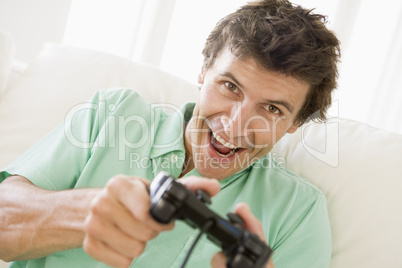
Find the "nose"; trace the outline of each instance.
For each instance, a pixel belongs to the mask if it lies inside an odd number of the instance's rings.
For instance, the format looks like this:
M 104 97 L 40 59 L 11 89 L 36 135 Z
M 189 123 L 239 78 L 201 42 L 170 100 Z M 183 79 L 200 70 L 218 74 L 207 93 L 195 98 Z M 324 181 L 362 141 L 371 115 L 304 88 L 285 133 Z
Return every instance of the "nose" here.
M 256 135 L 267 134 L 271 131 L 270 122 L 263 116 L 258 113 L 258 105 L 254 105 L 250 103 L 244 102 L 239 102 L 239 103 L 231 107 L 230 111 L 228 114 L 221 117 L 221 123 L 223 127 L 224 131 L 229 138 L 238 138 L 238 144 L 247 144 L 251 146 L 255 146 L 255 141 Z
M 227 136 L 230 137 L 244 137 L 249 136 L 252 131 L 249 123 L 253 116 L 254 112 L 252 106 L 245 103 L 239 102 L 230 108 L 230 112 L 226 115 L 221 116 L 221 123 Z

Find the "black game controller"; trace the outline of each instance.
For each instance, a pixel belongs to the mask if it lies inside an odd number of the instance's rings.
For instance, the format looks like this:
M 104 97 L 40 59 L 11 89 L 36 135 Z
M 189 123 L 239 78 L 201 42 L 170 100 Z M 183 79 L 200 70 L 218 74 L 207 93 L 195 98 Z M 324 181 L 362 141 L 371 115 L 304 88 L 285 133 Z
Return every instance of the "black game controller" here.
M 155 177 L 150 186 L 150 192 L 151 202 L 150 213 L 155 220 L 161 223 L 168 223 L 174 219 L 179 219 L 184 221 L 194 228 L 198 228 L 203 229 L 207 223 L 211 224 L 209 228 L 205 231 L 209 240 L 221 247 L 227 258 L 227 267 L 232 268 L 263 267 L 267 262 L 272 253 L 271 248 L 254 234 L 243 227 L 243 221 L 238 215 L 231 213 L 228 214 L 228 221 L 222 218 L 207 207 L 204 203 L 211 203 L 209 196 L 204 192 L 200 190 L 197 192 L 197 196 L 183 185 L 177 182 L 167 173 L 161 172 Z

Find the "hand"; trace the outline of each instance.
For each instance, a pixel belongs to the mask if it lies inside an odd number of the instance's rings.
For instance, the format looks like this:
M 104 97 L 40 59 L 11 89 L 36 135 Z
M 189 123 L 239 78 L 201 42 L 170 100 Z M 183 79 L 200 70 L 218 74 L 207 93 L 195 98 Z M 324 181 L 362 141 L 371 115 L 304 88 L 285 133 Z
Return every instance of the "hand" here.
M 161 224 L 155 221 L 149 213 L 150 199 L 147 187 L 150 181 L 137 177 L 131 177 L 123 175 L 119 175 L 112 178 L 98 196 L 92 202 L 90 212 L 86 219 L 86 233 L 83 245 L 84 250 L 92 257 L 111 266 L 118 267 L 126 267 L 130 266 L 134 258 L 138 257 L 143 251 L 148 241 L 154 238 L 162 231 L 170 230 L 174 227 L 174 223 L 166 224 Z M 191 190 L 202 189 L 206 191 L 212 196 L 219 192 L 220 188 L 217 180 L 189 177 L 184 179 L 178 180 Z
M 265 238 L 261 222 L 253 215 L 249 208 L 247 204 L 243 203 L 238 203 L 235 208 L 235 213 L 239 215 L 243 219 L 245 224 L 245 228 L 256 234 L 261 240 L 265 241 Z M 211 261 L 211 266 L 214 268 L 226 268 L 226 261 L 227 263 L 226 257 L 223 252 L 219 252 L 214 255 Z M 264 268 L 275 268 L 271 257 L 267 264 Z

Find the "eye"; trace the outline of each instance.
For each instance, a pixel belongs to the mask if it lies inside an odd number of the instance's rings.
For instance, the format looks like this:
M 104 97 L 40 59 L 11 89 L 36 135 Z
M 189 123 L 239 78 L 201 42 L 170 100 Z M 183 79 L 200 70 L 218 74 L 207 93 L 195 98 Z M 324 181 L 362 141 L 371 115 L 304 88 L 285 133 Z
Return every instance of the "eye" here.
M 281 114 L 281 112 L 276 106 L 272 105 L 266 105 L 264 108 L 269 112 L 275 114 Z
M 225 87 L 229 90 L 235 93 L 239 93 L 239 89 L 236 85 L 232 83 L 227 81 L 227 82 L 224 83 Z

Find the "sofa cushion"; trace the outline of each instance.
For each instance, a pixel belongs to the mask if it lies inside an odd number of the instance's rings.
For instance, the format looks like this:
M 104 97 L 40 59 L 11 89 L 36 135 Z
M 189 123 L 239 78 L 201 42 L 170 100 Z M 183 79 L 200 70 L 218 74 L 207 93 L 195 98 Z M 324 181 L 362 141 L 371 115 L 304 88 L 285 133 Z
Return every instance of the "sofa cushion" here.
M 195 101 L 198 94 L 198 88 L 194 85 L 154 67 L 138 63 L 110 54 L 93 50 L 47 43 L 38 56 L 12 85 L 0 101 L 0 168 L 4 167 L 37 141 L 63 120 L 70 110 L 79 104 L 88 100 L 98 90 L 111 87 L 119 87 L 136 89 L 149 102 L 159 102 L 172 104 L 178 106 L 187 101 Z
M 6 88 L 11 69 L 11 65 L 14 47 L 14 44 L 11 36 L 5 32 L 0 30 L 0 98 L 2 97 L 6 90 Z
M 402 224 L 402 135 L 396 134 L 353 121 L 334 117 L 324 124 L 309 123 L 299 129 L 296 133 L 285 136 L 276 146 L 272 153 L 276 159 L 289 169 L 307 179 L 324 193 L 327 199 L 329 214 L 333 237 L 333 253 L 330 268 L 353 267 L 402 267 L 402 258 L 399 257 L 401 248 L 402 234 L 401 228 Z

